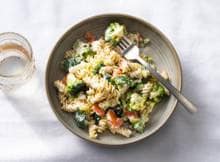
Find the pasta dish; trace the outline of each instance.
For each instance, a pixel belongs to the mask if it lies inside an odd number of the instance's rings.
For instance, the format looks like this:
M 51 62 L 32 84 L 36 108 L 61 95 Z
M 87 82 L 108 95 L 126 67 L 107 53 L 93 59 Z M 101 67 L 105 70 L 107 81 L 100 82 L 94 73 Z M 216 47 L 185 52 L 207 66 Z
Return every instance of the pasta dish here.
M 87 130 L 91 138 L 98 138 L 99 135 L 109 130 L 113 134 L 119 134 L 126 137 L 130 137 L 138 133 L 143 133 L 146 126 L 149 121 L 150 114 L 155 107 L 165 96 L 169 95 L 169 93 L 156 79 L 152 77 L 148 70 L 138 62 L 127 60 L 117 50 L 116 46 L 122 36 L 126 35 L 134 44 L 141 48 L 148 46 L 150 40 L 141 36 L 138 32 L 134 33 L 131 33 L 127 31 L 125 26 L 116 22 L 112 22 L 106 29 L 103 37 L 96 39 L 92 33 L 87 32 L 84 39 L 73 42 L 73 47 L 64 53 L 64 59 L 61 63 L 61 67 L 66 73 L 65 77 L 55 81 L 54 84 L 58 91 L 58 95 L 62 110 L 73 114 L 73 124 L 75 123 L 79 128 Z M 155 64 L 151 58 L 145 54 L 140 54 L 142 58 L 156 68 Z M 168 74 L 164 71 L 159 71 L 164 78 L 168 79 Z

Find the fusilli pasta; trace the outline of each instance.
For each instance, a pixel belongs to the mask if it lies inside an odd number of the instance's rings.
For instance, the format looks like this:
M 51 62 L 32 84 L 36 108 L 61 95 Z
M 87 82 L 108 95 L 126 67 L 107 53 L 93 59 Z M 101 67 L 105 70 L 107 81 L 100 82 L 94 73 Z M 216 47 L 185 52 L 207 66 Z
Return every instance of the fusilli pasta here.
M 127 60 L 115 49 L 115 45 L 126 32 L 125 26 L 116 23 L 112 23 L 106 31 L 104 38 L 101 38 L 92 42 L 85 42 L 78 40 L 74 43 L 73 48 L 65 52 L 62 66 L 67 73 L 67 75 L 61 80 L 54 81 L 54 85 L 58 91 L 58 95 L 62 110 L 69 112 L 74 114 L 74 120 L 79 128 L 83 129 L 88 128 L 89 138 L 97 138 L 99 134 L 101 134 L 107 130 L 114 134 L 118 134 L 126 137 L 130 137 L 136 132 L 143 132 L 146 124 L 149 120 L 149 114 L 154 110 L 155 105 L 169 92 L 152 77 L 147 69 L 139 63 Z M 142 41 L 142 42 L 133 42 L 139 45 L 143 42 L 144 39 L 140 35 L 128 33 L 130 39 L 134 41 Z M 166 79 L 168 79 L 168 74 L 162 70 L 161 75 Z M 149 57 L 145 57 L 147 61 L 153 61 Z M 114 28 L 118 28 L 116 32 Z

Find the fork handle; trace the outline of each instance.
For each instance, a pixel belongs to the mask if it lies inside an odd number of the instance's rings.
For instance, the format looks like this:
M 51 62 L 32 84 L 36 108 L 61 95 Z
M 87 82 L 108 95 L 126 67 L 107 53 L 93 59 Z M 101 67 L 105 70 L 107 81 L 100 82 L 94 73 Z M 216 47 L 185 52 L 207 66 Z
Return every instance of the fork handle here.
M 191 102 L 176 89 L 171 83 L 166 80 L 153 68 L 151 66 L 149 63 L 145 62 L 142 58 L 138 57 L 137 60 L 149 70 L 152 76 L 153 76 L 165 87 L 169 90 L 171 94 L 175 96 L 178 101 L 183 105 L 185 109 L 191 113 L 193 113 L 197 112 L 197 109 L 195 105 Z

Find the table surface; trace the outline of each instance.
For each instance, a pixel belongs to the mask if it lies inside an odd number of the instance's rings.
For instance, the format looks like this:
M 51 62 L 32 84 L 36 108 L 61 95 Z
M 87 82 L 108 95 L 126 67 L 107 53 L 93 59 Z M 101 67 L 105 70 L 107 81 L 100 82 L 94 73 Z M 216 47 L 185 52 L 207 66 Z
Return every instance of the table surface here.
M 13 31 L 21 34 L 28 38 L 32 45 L 36 62 L 37 70 L 32 80 L 13 95 L 7 94 L 0 92 L 0 161 L 75 161 L 88 162 L 92 161 L 101 162 L 125 161 L 130 162 L 138 161 L 143 162 L 149 161 L 154 162 L 183 162 L 187 161 L 200 162 L 215 162 L 219 161 L 220 155 L 220 110 L 219 106 L 220 90 L 219 86 L 220 78 L 220 35 L 220 1 L 197 0 L 193 1 L 187 0 L 157 0 L 153 1 L 141 0 L 137 1 L 131 0 L 119 0 L 115 1 L 109 0 L 102 1 L 98 0 L 82 0 L 75 2 L 71 0 L 49 0 L 45 1 L 31 0 L 2 0 L 0 7 L 0 32 Z M 113 12 L 130 14 L 141 18 L 152 23 L 164 32 L 173 43 L 177 50 L 183 67 L 183 93 L 194 101 L 198 106 L 199 110 L 197 114 L 191 115 L 186 112 L 181 105 L 177 106 L 176 110 L 166 124 L 153 136 L 136 144 L 126 146 L 119 148 L 107 148 L 89 143 L 73 135 L 57 120 L 50 107 L 45 93 L 44 84 L 44 76 L 46 64 L 51 50 L 61 35 L 72 25 L 92 15 L 104 13 L 115 13 Z

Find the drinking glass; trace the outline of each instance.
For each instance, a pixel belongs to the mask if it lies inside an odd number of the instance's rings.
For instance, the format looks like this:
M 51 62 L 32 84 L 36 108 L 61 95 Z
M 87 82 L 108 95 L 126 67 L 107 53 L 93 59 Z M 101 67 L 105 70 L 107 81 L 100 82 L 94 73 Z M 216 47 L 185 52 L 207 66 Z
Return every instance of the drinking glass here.
M 11 32 L 6 32 L 8 33 L 4 33 L 0 34 L 0 89 L 5 90 L 9 90 L 18 87 L 23 84 L 31 78 L 35 70 L 35 63 L 31 46 L 27 39 L 22 36 L 19 34 Z

